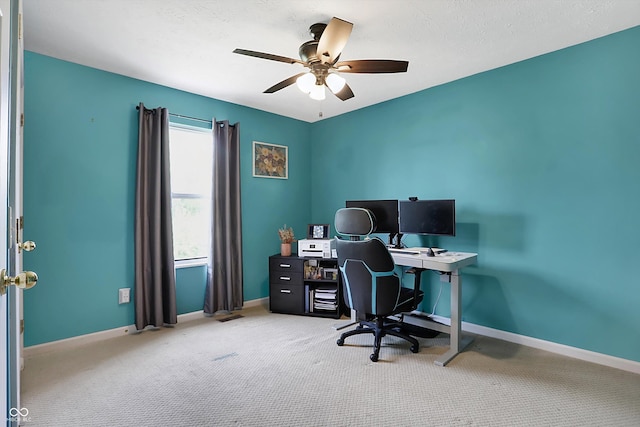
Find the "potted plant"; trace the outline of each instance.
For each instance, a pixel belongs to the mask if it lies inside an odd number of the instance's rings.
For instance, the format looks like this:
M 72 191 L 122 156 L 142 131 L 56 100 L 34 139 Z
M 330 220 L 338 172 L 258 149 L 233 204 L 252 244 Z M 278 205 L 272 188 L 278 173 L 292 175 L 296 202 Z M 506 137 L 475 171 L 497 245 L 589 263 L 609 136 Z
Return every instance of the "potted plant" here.
M 292 252 L 291 248 L 291 244 L 295 239 L 293 228 L 289 227 L 287 228 L 286 224 L 284 224 L 284 227 L 278 230 L 279 237 L 281 241 L 281 256 L 290 256 Z

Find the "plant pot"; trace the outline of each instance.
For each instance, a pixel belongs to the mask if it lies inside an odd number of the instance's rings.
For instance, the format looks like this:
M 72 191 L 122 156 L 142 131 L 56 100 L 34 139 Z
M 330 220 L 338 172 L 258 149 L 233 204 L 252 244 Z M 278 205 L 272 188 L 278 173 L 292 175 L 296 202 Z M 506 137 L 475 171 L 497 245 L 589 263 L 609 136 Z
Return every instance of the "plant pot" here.
M 281 243 L 281 256 L 290 256 L 292 252 L 291 243 Z

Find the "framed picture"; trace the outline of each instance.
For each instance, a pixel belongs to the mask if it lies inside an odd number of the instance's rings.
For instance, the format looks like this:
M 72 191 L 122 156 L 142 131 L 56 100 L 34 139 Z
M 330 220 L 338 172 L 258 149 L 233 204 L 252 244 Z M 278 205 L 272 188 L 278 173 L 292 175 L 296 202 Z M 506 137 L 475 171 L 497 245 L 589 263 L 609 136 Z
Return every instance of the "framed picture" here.
M 253 177 L 288 179 L 288 147 L 286 146 L 272 144 L 255 141 L 253 143 Z
M 307 239 L 329 239 L 329 224 L 309 224 L 308 227 Z

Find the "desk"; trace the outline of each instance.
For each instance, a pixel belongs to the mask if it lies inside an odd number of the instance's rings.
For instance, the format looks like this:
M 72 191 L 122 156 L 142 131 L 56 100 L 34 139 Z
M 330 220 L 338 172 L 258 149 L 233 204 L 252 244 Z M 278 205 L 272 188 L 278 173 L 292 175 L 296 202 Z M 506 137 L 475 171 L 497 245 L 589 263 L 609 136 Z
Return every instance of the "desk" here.
M 473 253 L 453 252 L 447 252 L 433 256 L 428 256 L 424 253 L 412 254 L 394 252 L 389 250 L 396 265 L 414 267 L 421 270 L 416 273 L 421 274 L 422 270 L 430 270 L 444 272 L 450 274 L 451 294 L 451 322 L 450 326 L 431 321 L 427 318 L 417 317 L 412 319 L 411 323 L 431 329 L 450 334 L 450 347 L 447 352 L 436 359 L 435 364 L 439 366 L 444 366 L 450 361 L 471 342 L 471 339 L 461 337 L 461 301 L 462 297 L 460 269 L 477 262 L 477 254 Z M 426 248 L 408 248 L 407 251 L 421 252 Z

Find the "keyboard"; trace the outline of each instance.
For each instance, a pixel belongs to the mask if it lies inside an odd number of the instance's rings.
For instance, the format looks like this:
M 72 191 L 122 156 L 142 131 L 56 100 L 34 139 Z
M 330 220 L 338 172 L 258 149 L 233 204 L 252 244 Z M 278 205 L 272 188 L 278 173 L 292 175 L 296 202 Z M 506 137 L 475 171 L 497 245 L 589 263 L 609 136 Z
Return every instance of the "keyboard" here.
M 407 248 L 401 249 L 395 248 L 388 248 L 389 252 L 391 253 L 409 255 L 418 255 L 422 254 L 426 255 L 427 248 Z M 444 254 L 448 252 L 446 249 L 436 248 L 432 248 L 435 256 Z
M 400 249 L 390 248 L 388 249 L 390 253 L 404 254 L 411 255 L 419 255 L 420 253 L 419 251 L 404 249 Z

